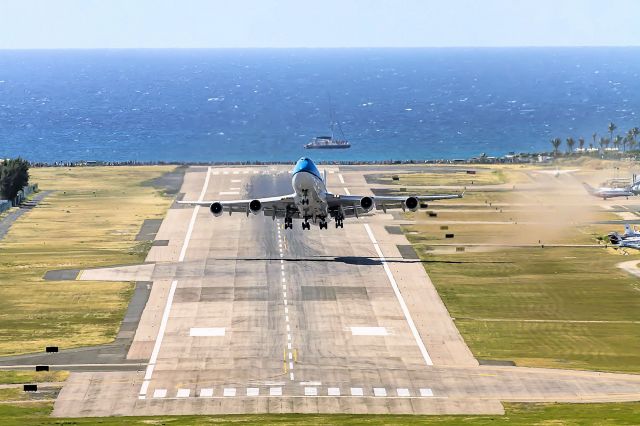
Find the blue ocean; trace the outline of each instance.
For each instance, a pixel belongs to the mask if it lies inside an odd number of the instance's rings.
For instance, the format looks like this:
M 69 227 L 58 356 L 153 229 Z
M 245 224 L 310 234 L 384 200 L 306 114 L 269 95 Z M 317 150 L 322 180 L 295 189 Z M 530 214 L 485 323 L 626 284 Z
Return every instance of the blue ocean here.
M 607 122 L 614 121 L 622 132 L 640 123 L 640 48 L 582 48 L 458 49 L 101 50 L 0 51 L 0 157 L 21 156 L 33 161 L 76 161 L 80 160 L 213 162 L 220 161 L 292 161 L 305 154 L 317 160 L 389 160 L 462 158 L 483 154 L 498 155 L 510 152 L 551 150 L 550 137 L 585 137 L 588 145 L 594 132 L 607 137 Z M 302 146 L 313 137 L 328 134 L 332 114 L 353 146 L 346 150 L 305 150 Z

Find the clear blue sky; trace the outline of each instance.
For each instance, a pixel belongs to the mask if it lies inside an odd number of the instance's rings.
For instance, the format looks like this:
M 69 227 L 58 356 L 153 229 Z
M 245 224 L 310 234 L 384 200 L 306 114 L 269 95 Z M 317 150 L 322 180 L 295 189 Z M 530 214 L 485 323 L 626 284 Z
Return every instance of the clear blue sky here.
M 492 46 L 640 46 L 640 0 L 314 0 L 0 0 L 0 49 L 13 48 L 195 48 L 242 47 L 370 47 Z

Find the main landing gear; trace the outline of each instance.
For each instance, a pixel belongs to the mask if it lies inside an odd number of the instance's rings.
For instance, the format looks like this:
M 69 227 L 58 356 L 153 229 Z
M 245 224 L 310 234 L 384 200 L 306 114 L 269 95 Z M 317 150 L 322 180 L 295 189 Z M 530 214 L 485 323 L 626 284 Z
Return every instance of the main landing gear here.
M 327 222 L 323 220 L 324 221 L 319 222 L 319 228 L 322 229 L 328 229 L 328 224 Z
M 293 225 L 292 222 L 292 218 L 290 217 L 285 217 L 284 224 L 284 229 L 292 229 Z
M 306 221 L 302 222 L 302 229 L 305 230 L 310 230 L 310 225 L 311 225 L 308 221 L 304 220 Z
M 338 228 L 342 228 L 344 227 L 343 223 L 343 219 L 341 218 L 337 218 L 335 221 L 335 227 Z M 326 226 L 325 224 L 325 228 L 326 230 Z

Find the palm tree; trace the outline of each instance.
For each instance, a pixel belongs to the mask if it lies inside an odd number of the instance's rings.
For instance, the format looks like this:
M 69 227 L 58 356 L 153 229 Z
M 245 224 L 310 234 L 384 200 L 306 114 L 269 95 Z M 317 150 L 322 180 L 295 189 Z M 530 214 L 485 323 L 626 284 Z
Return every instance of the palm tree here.
M 550 141 L 554 149 L 554 155 L 558 156 L 558 151 L 561 143 L 561 139 L 556 137 Z
M 568 148 L 570 154 L 571 152 L 572 154 L 574 143 L 575 145 L 575 140 L 571 137 L 570 137 L 566 139 L 566 144 Z
M 610 134 L 610 140 L 613 140 L 613 133 L 617 128 L 617 126 L 612 122 L 610 122 L 608 126 L 608 130 Z
M 634 150 L 637 143 L 634 137 L 629 140 L 629 147 L 630 151 L 632 151 Z
M 619 149 L 619 147 L 623 139 L 620 135 L 617 135 L 613 141 L 613 146 L 617 149 Z
M 596 143 L 597 133 L 594 132 L 592 135 L 593 145 L 597 144 Z
M 594 145 L 592 144 L 594 143 L 590 143 L 589 145 L 589 149 L 592 150 Z
M 632 138 L 629 131 L 629 133 L 628 134 L 624 136 L 622 143 L 623 143 L 623 151 L 626 151 L 626 147 L 628 143 L 630 145 Z
M 600 137 L 599 141 L 599 145 L 600 145 L 602 151 L 604 151 L 608 145 L 608 142 L 606 138 L 604 137 Z
M 582 137 L 581 137 L 578 139 L 579 149 L 582 151 L 584 147 L 585 143 L 585 139 Z
M 637 143 L 636 138 L 639 134 L 640 136 L 640 129 L 637 127 L 635 127 L 630 130 L 632 136 L 633 144 L 634 146 Z

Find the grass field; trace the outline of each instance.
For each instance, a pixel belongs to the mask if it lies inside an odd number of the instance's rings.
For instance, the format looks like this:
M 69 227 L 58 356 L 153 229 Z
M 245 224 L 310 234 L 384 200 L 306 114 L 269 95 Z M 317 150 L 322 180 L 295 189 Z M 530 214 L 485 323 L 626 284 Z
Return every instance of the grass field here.
M 41 190 L 54 190 L 36 208 L 21 217 L 12 227 L 0 246 L 0 276 L 2 280 L 2 297 L 0 301 L 0 355 L 6 355 L 42 351 L 46 345 L 55 345 L 65 348 L 106 343 L 114 338 L 133 290 L 132 283 L 116 283 L 65 281 L 61 282 L 43 281 L 42 277 L 47 270 L 83 268 L 108 265 L 137 263 L 144 259 L 148 244 L 133 241 L 144 219 L 163 217 L 171 200 L 145 182 L 173 169 L 168 166 L 156 167 L 118 167 L 40 168 L 31 170 L 32 181 L 38 183 Z
M 0 384 L 12 384 L 35 383 L 58 382 L 64 382 L 70 373 L 67 371 L 43 371 L 39 372 L 23 370 L 2 370 L 0 373 Z
M 640 417 L 640 403 L 591 404 L 505 404 L 506 412 L 505 416 L 432 416 L 350 415 L 346 414 L 326 415 L 301 414 L 281 415 L 232 415 L 210 416 L 177 416 L 82 418 L 65 419 L 48 417 L 52 409 L 52 404 L 48 402 L 38 402 L 15 404 L 4 404 L 0 403 L 0 419 L 5 426 L 32 424 L 45 425 L 123 425 L 147 425 L 151 424 L 172 425 L 248 424 L 277 425 L 366 425 L 370 426 L 385 425 L 437 425 L 449 426 L 467 425 L 474 426 L 499 425 L 637 425 Z M 0 402 L 3 396 L 11 398 L 17 396 L 0 394 Z
M 593 225 L 589 222 L 616 219 L 614 213 L 600 211 L 592 204 L 597 201 L 588 197 L 575 182 L 541 176 L 540 187 L 529 187 L 521 191 L 490 192 L 477 191 L 448 207 L 438 211 L 438 218 L 430 218 L 422 212 L 407 214 L 407 218 L 419 220 L 418 224 L 403 227 L 424 263 L 426 269 L 461 333 L 477 358 L 515 361 L 517 365 L 633 372 L 640 372 L 640 292 L 636 279 L 615 266 L 619 262 L 632 259 L 612 250 L 596 247 L 548 247 L 549 244 L 597 244 L 596 237 L 612 230 L 612 225 Z M 464 252 L 455 253 L 455 248 L 438 248 L 437 243 L 472 244 L 539 244 L 547 244 L 546 248 L 467 247 Z M 499 208 L 477 203 L 486 197 L 502 204 Z M 455 238 L 445 239 L 445 233 L 453 233 Z

